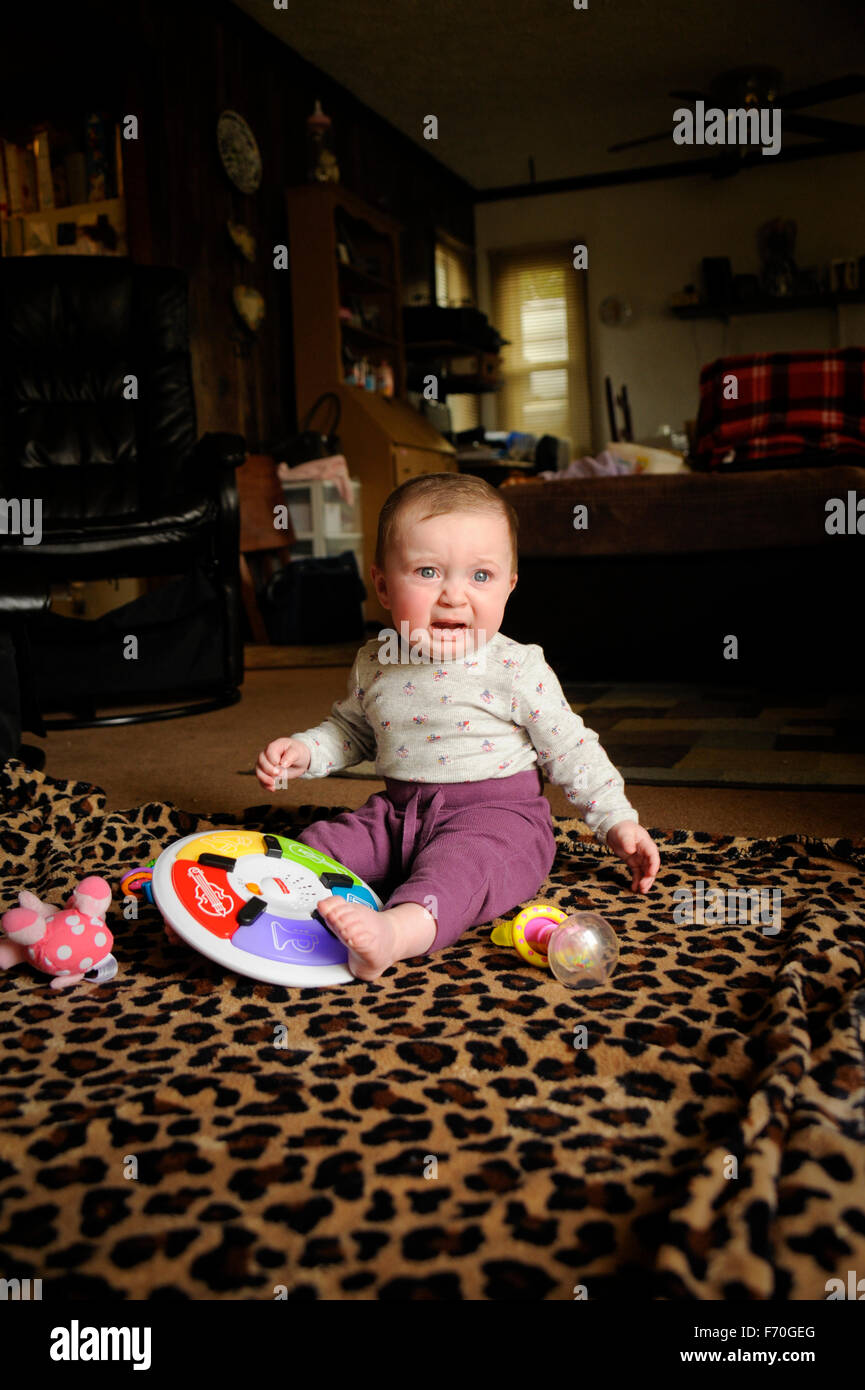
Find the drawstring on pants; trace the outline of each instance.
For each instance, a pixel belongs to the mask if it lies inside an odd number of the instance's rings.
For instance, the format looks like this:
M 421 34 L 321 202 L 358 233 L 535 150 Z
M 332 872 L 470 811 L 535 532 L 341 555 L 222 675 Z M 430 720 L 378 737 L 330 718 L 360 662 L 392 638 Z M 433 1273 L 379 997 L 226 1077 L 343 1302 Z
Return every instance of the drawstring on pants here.
M 401 858 L 403 871 L 407 870 L 413 850 L 418 851 L 423 845 L 413 845 L 419 816 L 428 810 L 431 814 L 426 826 L 424 844 L 428 841 L 432 834 L 444 800 L 444 795 L 440 785 L 429 800 L 427 805 L 421 806 L 421 795 L 428 792 L 430 788 L 418 787 L 406 805 L 402 828 Z

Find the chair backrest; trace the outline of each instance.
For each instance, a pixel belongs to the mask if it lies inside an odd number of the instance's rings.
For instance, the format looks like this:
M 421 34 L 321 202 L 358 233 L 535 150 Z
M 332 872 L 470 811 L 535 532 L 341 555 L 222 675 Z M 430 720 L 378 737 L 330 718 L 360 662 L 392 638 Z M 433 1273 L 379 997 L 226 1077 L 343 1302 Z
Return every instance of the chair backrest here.
M 42 497 L 44 527 L 155 515 L 160 505 L 188 491 L 187 465 L 197 438 L 188 331 L 186 273 L 175 269 L 135 265 L 127 258 L 59 256 L 0 259 L 0 496 Z
M 246 554 L 265 551 L 278 551 L 287 561 L 290 548 L 296 539 L 290 517 L 286 517 L 287 524 L 284 529 L 277 529 L 275 524 L 276 508 L 286 505 L 286 498 L 277 475 L 275 459 L 268 455 L 247 455 L 243 468 L 238 471 L 237 476 L 240 516 L 240 552 Z

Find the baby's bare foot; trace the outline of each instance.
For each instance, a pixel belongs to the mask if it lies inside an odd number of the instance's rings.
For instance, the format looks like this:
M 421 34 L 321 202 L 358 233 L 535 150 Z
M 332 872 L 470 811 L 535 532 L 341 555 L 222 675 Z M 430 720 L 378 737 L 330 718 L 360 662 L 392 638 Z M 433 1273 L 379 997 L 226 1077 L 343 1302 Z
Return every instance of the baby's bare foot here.
M 396 961 L 420 954 L 432 943 L 436 930 L 436 921 L 425 909 L 414 903 L 401 903 L 390 909 L 379 911 L 333 896 L 318 902 L 317 911 L 349 949 L 348 968 L 358 979 L 374 980 Z
M 331 896 L 318 903 L 317 911 L 349 950 L 348 968 L 358 979 L 374 980 L 396 960 L 396 928 L 389 912 L 378 912 L 371 908 L 350 902 L 340 896 Z

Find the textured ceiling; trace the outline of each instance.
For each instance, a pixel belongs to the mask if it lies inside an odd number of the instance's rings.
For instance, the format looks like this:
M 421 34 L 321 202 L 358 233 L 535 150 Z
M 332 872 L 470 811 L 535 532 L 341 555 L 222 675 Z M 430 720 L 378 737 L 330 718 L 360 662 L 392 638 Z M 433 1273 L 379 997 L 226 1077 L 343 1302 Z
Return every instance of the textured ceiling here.
M 664 142 L 611 156 L 605 150 L 610 143 L 672 128 L 672 112 L 681 103 L 666 97 L 669 88 L 704 88 L 720 71 L 753 63 L 770 64 L 781 69 L 787 91 L 853 71 L 865 71 L 865 0 L 636 0 L 588 0 L 588 10 L 576 11 L 571 0 L 326 0 L 276 10 L 271 0 L 234 0 L 241 9 L 478 189 L 527 182 L 530 155 L 539 181 L 690 158 L 708 153 Z M 811 108 L 813 114 L 865 123 L 865 96 Z M 435 145 L 422 140 L 423 116 L 437 115 L 440 135 Z

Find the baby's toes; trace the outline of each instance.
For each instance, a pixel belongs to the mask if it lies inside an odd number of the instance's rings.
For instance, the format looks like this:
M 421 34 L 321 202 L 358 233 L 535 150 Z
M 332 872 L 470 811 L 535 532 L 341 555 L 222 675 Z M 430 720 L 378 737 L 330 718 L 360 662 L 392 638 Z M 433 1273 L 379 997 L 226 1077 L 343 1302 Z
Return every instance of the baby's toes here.
M 350 945 L 355 951 L 363 952 L 373 947 L 377 939 L 375 933 L 366 926 L 362 924 L 355 926 L 351 933 L 351 938 Z
M 320 901 L 317 905 L 317 911 L 330 922 L 338 924 L 345 922 L 351 915 L 351 906 L 345 899 L 335 896 L 331 896 Z

